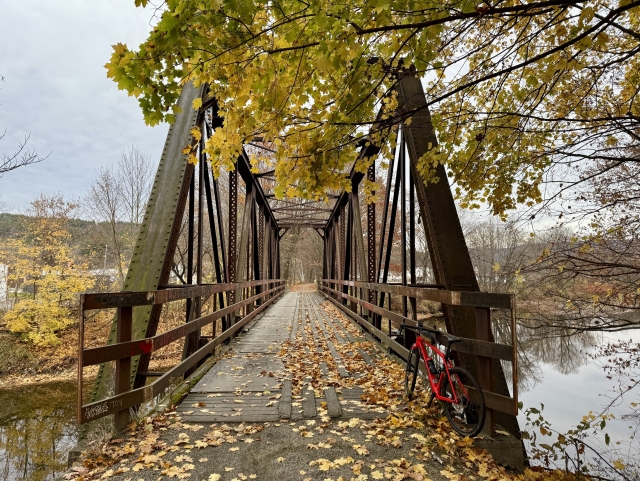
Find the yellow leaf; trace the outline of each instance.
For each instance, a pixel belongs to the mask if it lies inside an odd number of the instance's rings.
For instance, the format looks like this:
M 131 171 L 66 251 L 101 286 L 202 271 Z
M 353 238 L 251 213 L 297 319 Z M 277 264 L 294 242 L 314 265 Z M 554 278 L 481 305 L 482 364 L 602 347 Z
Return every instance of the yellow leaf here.
M 192 106 L 194 110 L 198 110 L 202 105 L 202 98 L 197 98 L 193 100 L 192 105 Z
M 623 470 L 625 469 L 625 465 L 623 464 L 622 460 L 618 459 L 613 462 L 613 467 L 618 470 Z
M 197 127 L 193 127 L 190 132 L 192 136 L 196 141 L 200 141 L 200 140 L 202 136 L 200 129 Z

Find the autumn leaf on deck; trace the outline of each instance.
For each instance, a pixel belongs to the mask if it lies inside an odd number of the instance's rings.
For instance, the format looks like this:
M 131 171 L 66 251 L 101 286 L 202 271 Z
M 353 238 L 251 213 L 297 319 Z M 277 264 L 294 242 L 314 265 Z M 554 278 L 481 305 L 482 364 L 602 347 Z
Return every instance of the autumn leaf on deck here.
M 352 447 L 355 449 L 358 454 L 363 455 L 368 455 L 369 453 L 368 449 L 364 446 L 358 444 L 354 444 Z

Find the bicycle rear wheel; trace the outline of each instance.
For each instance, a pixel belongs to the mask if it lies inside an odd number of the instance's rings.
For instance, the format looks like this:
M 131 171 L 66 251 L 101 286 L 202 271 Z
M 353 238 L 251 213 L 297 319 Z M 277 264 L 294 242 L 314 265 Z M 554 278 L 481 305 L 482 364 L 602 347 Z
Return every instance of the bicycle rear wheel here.
M 405 394 L 408 400 L 411 400 L 413 398 L 417 377 L 420 358 L 420 350 L 416 347 L 410 351 L 409 357 L 407 361 L 404 380 L 404 384 Z
M 458 403 L 452 402 L 442 401 L 445 414 L 451 425 L 455 431 L 462 435 L 471 437 L 476 435 L 483 429 L 486 412 L 486 408 L 483 393 L 476 380 L 465 370 L 459 367 L 455 367 L 449 370 L 451 382 L 449 382 L 445 379 L 442 384 L 441 395 L 450 399 L 457 399 Z M 455 391 L 455 398 L 453 394 Z

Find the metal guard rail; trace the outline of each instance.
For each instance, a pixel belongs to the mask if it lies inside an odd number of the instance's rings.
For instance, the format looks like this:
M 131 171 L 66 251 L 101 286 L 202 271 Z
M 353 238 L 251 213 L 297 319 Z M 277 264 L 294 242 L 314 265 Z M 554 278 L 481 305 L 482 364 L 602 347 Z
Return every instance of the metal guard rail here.
M 283 293 L 286 286 L 284 280 L 267 280 L 173 288 L 141 292 L 95 293 L 82 294 L 80 298 L 80 318 L 78 374 L 77 423 L 82 424 L 110 415 L 115 415 L 139 404 L 153 400 L 157 396 L 164 393 L 166 388 L 176 379 L 192 368 L 216 347 L 232 336 L 271 304 Z M 161 304 L 260 286 L 264 285 L 275 286 L 253 296 L 158 335 L 131 340 L 132 320 L 132 307 Z M 150 354 L 173 342 L 182 338 L 206 325 L 235 312 L 264 298 L 261 305 L 174 367 L 165 373 L 152 383 L 130 391 L 130 380 L 131 358 L 143 354 Z M 92 310 L 117 308 L 117 329 L 119 342 L 95 348 L 84 349 L 84 332 L 85 312 Z M 116 394 L 101 400 L 83 405 L 83 367 L 109 362 L 116 361 Z
M 340 297 L 385 318 L 412 326 L 417 326 L 416 322 L 411 319 L 335 289 L 328 285 L 340 285 L 368 291 L 384 292 L 407 297 L 432 301 L 444 304 L 473 307 L 477 310 L 484 310 L 488 317 L 489 308 L 509 309 L 511 313 L 511 323 L 512 345 L 466 338 L 461 342 L 453 345 L 452 350 L 478 356 L 480 367 L 485 359 L 490 362 L 484 364 L 485 368 L 491 370 L 491 360 L 496 359 L 512 362 L 512 398 L 493 392 L 482 385 L 487 408 L 517 416 L 518 406 L 517 345 L 516 324 L 516 308 L 515 295 L 480 292 L 450 291 L 419 287 L 412 287 L 344 280 L 322 279 L 319 288 L 331 302 L 356 321 L 385 346 L 395 352 L 406 361 L 409 355 L 409 350 L 333 297 Z M 424 370 L 424 362 L 420 361 L 421 369 Z

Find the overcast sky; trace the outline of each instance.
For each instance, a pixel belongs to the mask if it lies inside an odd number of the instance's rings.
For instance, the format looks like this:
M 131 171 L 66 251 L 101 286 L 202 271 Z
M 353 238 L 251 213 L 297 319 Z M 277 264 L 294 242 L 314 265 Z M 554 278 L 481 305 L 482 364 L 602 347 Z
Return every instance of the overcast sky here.
M 70 199 L 82 196 L 100 168 L 116 161 L 119 152 L 134 144 L 149 154 L 155 163 L 159 160 L 168 126 L 147 127 L 135 99 L 118 90 L 115 83 L 106 78 L 105 64 L 110 56 L 112 45 L 120 41 L 136 48 L 146 37 L 152 13 L 150 9 L 135 8 L 133 0 L 0 0 L 0 73 L 5 79 L 0 84 L 0 133 L 6 129 L 6 136 L 0 143 L 0 152 L 10 154 L 25 134 L 32 134 L 28 146 L 42 154 L 52 153 L 44 162 L 6 173 L 0 180 L 0 199 L 5 211 L 20 212 L 40 193 L 60 192 Z

